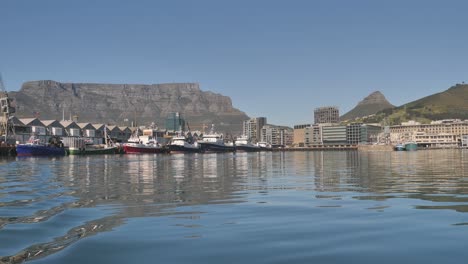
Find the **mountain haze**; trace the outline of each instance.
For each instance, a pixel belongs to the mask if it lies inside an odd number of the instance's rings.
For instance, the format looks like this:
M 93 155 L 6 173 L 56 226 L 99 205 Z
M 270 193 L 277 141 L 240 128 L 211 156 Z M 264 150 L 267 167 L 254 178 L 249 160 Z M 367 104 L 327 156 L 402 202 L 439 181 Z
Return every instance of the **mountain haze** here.
M 375 91 L 369 95 L 359 102 L 357 106 L 339 118 L 344 121 L 347 120 L 352 120 L 375 114 L 380 111 L 385 109 L 394 108 L 395 106 L 390 103 L 380 91 Z
M 104 84 L 82 83 L 64 83 L 47 80 L 42 81 L 33 81 L 24 83 L 18 92 L 9 92 L 16 102 L 18 117 L 30 117 L 38 112 L 41 119 L 56 119 L 61 120 L 64 111 L 67 118 L 71 115 L 78 115 L 79 122 L 108 123 L 119 125 L 130 125 L 133 120 L 139 125 L 145 125 L 154 122 L 163 128 L 166 115 L 171 112 L 180 112 L 189 123 L 192 130 L 202 130 L 202 123 L 208 126 L 213 123 L 219 132 L 239 133 L 242 128 L 242 122 L 249 118 L 246 114 L 233 107 L 229 97 L 214 93 L 200 90 L 198 83 L 178 83 L 145 85 L 135 84 Z

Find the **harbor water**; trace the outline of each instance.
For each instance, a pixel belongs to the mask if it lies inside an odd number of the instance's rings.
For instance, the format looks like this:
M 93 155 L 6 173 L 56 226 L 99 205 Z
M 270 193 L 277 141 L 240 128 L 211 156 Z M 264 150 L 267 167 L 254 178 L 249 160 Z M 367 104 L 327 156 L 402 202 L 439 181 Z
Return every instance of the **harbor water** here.
M 468 252 L 465 247 L 468 242 L 468 150 L 457 149 L 408 152 L 321 151 L 205 154 L 182 154 L 75 156 L 43 158 L 0 158 L 0 263 L 144 263 L 442 263 L 463 263 L 468 257 Z

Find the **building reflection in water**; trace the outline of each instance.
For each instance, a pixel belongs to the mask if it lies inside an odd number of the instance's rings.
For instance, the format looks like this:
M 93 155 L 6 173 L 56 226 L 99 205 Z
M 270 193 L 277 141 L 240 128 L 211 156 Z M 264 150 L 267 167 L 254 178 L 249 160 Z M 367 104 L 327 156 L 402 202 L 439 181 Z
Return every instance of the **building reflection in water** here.
M 416 205 L 417 209 L 450 209 L 468 213 L 468 203 L 467 150 L 435 150 L 411 152 L 373 152 L 339 151 L 241 153 L 169 155 L 124 155 L 74 156 L 55 158 L 31 158 L 3 164 L 0 168 L 0 183 L 11 181 L 28 186 L 29 190 L 21 195 L 30 195 L 30 199 L 15 200 L 14 194 L 4 187 L 1 194 L 3 207 L 23 205 L 52 197 L 71 196 L 60 205 L 39 210 L 29 215 L 19 216 L 0 219 L 0 228 L 11 224 L 40 222 L 68 209 L 102 206 L 112 209 L 103 217 L 99 217 L 71 230 L 51 243 L 35 245 L 13 256 L 23 260 L 39 251 L 51 253 L 64 248 L 78 239 L 111 229 L 125 222 L 126 218 L 167 215 L 178 213 L 199 216 L 203 213 L 194 209 L 194 205 L 226 203 L 241 203 L 247 201 L 250 195 L 265 195 L 273 191 L 302 191 L 312 194 L 313 199 L 338 199 L 351 194 L 350 199 L 383 201 L 395 197 L 435 202 L 458 203 L 451 205 Z M 39 192 L 47 188 L 47 196 L 37 198 Z

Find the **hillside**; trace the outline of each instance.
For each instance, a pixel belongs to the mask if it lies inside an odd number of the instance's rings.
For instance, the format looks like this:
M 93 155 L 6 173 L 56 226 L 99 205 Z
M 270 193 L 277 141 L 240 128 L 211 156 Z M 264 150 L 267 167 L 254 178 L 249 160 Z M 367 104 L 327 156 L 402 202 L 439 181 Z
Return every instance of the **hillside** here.
M 379 122 L 386 118 L 387 125 L 398 124 L 405 121 L 411 120 L 415 120 L 423 123 L 427 123 L 431 120 L 452 119 L 468 119 L 468 84 L 458 84 L 443 92 L 434 94 L 398 107 L 381 111 L 372 117 L 363 119 L 366 122 Z
M 348 112 L 339 118 L 343 121 L 348 120 L 352 120 L 375 114 L 380 111 L 385 109 L 394 108 L 395 106 L 390 103 L 380 91 L 377 91 L 372 93 L 358 103 L 358 105 Z
M 163 128 L 168 112 L 179 112 L 183 114 L 193 130 L 201 129 L 203 124 L 215 124 L 219 132 L 239 133 L 242 129 L 242 122 L 249 118 L 246 114 L 233 107 L 230 97 L 206 91 L 201 91 L 197 83 L 179 83 L 146 85 L 132 84 L 103 84 L 81 83 L 62 83 L 54 81 L 32 81 L 24 83 L 21 89 L 17 92 L 9 93 L 16 101 L 18 117 L 30 117 L 37 113 L 41 119 L 61 119 L 64 111 L 67 118 L 70 115 L 77 115 L 80 122 L 91 122 L 110 123 L 120 125 L 130 125 L 132 121 L 136 121 L 138 125 L 145 125 L 154 122 Z

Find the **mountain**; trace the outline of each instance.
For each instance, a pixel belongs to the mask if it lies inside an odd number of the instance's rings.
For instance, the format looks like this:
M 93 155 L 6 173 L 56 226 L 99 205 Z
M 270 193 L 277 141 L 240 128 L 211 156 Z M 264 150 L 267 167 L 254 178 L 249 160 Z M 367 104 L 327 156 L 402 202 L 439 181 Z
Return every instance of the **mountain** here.
M 386 123 L 391 125 L 398 124 L 405 121 L 414 120 L 424 123 L 428 123 L 432 120 L 451 119 L 468 119 L 468 84 L 457 84 L 445 91 L 428 96 L 392 109 L 388 109 L 381 111 L 374 116 L 363 120 L 366 122 L 379 122 L 384 119 L 386 119 Z
M 245 113 L 233 107 L 229 97 L 207 91 L 202 91 L 197 83 L 178 83 L 145 85 L 135 84 L 104 84 L 82 83 L 64 83 L 49 80 L 33 81 L 24 83 L 19 91 L 9 93 L 15 100 L 18 117 L 30 117 L 39 112 L 40 119 L 54 119 L 61 120 L 64 111 L 67 118 L 70 115 L 78 115 L 79 122 L 108 123 L 119 125 L 130 125 L 133 120 L 139 125 L 146 125 L 153 122 L 164 128 L 165 118 L 169 112 L 180 112 L 189 123 L 192 130 L 202 130 L 202 124 L 209 126 L 214 123 L 217 131 L 222 132 L 239 133 L 242 129 L 242 122 L 249 118 Z
M 395 106 L 388 102 L 384 95 L 379 91 L 377 91 L 372 93 L 359 102 L 357 106 L 339 118 L 342 120 L 352 120 L 375 114 L 380 111 L 385 109 L 394 108 Z

